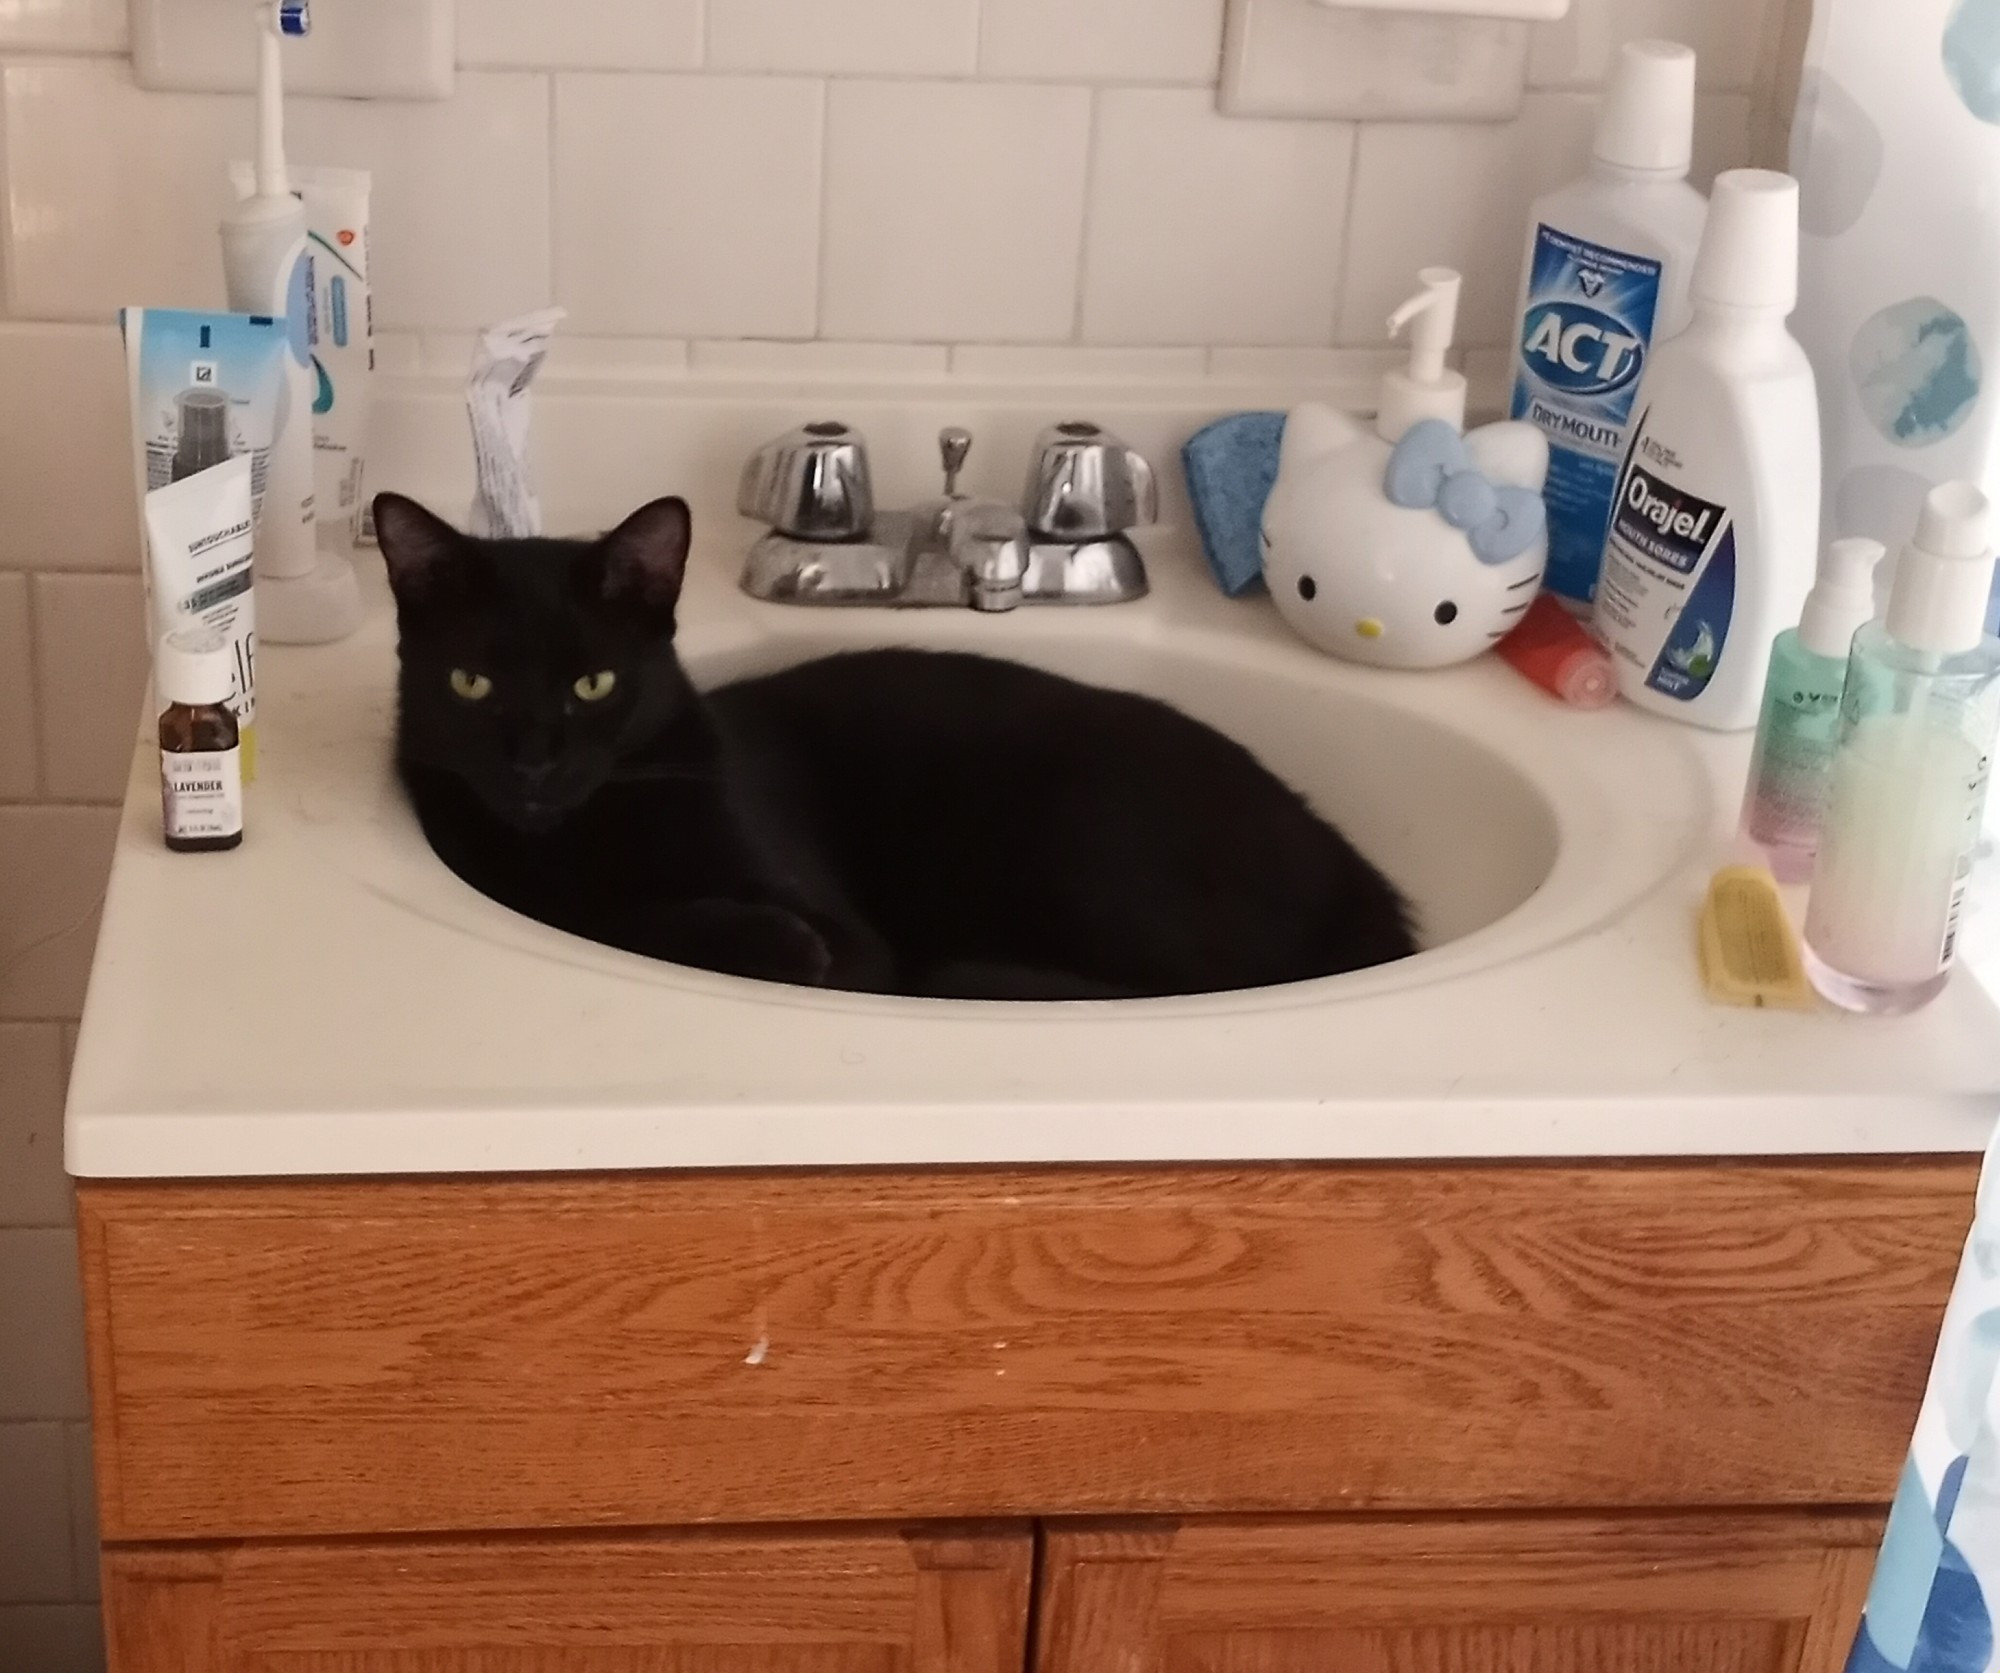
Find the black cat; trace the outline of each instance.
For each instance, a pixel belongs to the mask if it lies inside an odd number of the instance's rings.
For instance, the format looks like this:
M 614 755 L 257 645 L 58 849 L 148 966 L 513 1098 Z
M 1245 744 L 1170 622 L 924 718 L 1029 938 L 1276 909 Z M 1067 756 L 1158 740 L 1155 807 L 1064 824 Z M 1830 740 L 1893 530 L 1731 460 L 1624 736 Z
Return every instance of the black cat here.
M 984 657 L 891 650 L 836 656 L 698 696 L 672 644 L 691 524 L 682 500 L 658 499 L 597 541 L 468 539 L 407 498 L 385 493 L 374 508 L 401 625 L 398 765 L 426 835 L 443 861 L 470 886 L 541 922 L 600 942 L 698 967 L 779 981 L 866 991 L 977 998 L 1139 997 L 1259 987 L 1373 966 L 1414 951 L 1404 904 L 1385 879 L 1243 748 L 1165 705 Z

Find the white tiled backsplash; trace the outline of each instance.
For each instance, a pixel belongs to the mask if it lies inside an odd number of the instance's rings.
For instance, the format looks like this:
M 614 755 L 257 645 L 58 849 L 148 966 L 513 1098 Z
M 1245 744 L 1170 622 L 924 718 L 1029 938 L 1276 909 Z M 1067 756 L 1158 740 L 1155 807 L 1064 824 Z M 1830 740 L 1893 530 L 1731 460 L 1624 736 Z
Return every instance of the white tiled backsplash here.
M 581 375 L 776 380 L 967 377 L 987 384 L 1316 377 L 1343 346 L 1373 345 L 1417 265 L 1446 260 L 1468 272 L 1463 341 L 1499 349 L 1530 197 L 1581 166 L 1598 89 L 1620 40 L 1667 33 L 1701 53 L 1699 174 L 1746 159 L 1772 113 L 1779 0 L 1577 0 L 1568 20 L 1535 28 L 1522 113 L 1510 124 L 1367 124 L 1222 118 L 1213 107 L 1224 0 L 460 0 L 458 93 L 442 104 L 295 100 L 289 128 L 294 157 L 374 170 L 377 315 L 385 370 L 460 364 L 473 327 L 553 299 L 571 311 L 557 361 Z M 215 236 L 224 160 L 247 150 L 248 99 L 139 91 L 126 58 L 125 0 L 0 0 L 0 1019 L 0 1557 L 0 1664 L 60 1672 L 97 1665 L 80 1341 L 60 1153 L 60 1097 L 144 672 L 122 372 L 110 315 L 121 303 L 216 305 L 222 292 Z

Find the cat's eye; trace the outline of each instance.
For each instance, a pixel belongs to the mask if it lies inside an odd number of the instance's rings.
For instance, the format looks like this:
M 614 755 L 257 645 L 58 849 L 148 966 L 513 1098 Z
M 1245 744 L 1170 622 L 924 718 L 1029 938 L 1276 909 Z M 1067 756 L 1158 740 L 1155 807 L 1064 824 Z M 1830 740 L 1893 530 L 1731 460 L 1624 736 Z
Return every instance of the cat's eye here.
M 616 685 L 616 672 L 608 669 L 579 677 L 573 684 L 572 689 L 579 700 L 588 703 L 597 702 L 609 696 Z
M 488 676 L 455 667 L 449 677 L 451 689 L 461 699 L 471 702 L 478 702 L 490 695 L 494 684 Z

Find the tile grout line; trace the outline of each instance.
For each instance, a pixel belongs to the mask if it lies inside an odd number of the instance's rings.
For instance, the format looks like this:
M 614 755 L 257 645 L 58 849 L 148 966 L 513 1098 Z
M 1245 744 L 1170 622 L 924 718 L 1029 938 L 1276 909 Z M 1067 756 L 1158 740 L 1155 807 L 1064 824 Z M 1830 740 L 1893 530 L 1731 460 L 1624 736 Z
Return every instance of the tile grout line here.
M 560 254 L 563 243 L 558 231 L 558 120 L 560 71 L 552 69 L 546 72 L 545 211 L 548 258 L 548 294 L 551 305 L 557 305 L 561 292 Z
M 79 1495 L 95 1510 L 96 1488 L 94 1465 L 94 1440 L 90 1420 L 69 1420 L 65 1423 L 64 1450 L 65 1478 L 69 1489 L 67 1503 L 69 1526 L 73 1593 L 77 1603 L 88 1604 L 94 1602 L 93 1591 L 100 1590 L 87 1583 L 80 1545 L 86 1524 L 78 1517 Z M 102 1540 L 95 1540 L 90 1557 L 99 1561 Z M 81 1481 L 77 1477 L 75 1467 L 80 1461 L 85 1465 Z
M 1367 124 L 1356 122 L 1351 124 L 1346 199 L 1343 210 L 1339 262 L 1335 275 L 1327 343 L 1330 347 L 1341 348 L 1341 319 L 1347 299 L 1353 255 L 1353 239 L 1361 179 L 1362 147 Z
M 11 317 L 12 301 L 16 288 L 14 242 L 12 235 L 13 214 L 0 215 L 0 321 Z M 0 57 L 0 184 L 10 180 L 10 162 L 6 136 L 8 125 L 6 118 L 10 102 L 7 83 L 11 62 L 7 57 Z
M 815 257 L 812 342 L 829 340 L 826 334 L 827 277 L 829 269 L 832 218 L 829 209 L 831 178 L 831 133 L 834 92 L 832 78 L 822 78 L 819 83 L 818 184 L 815 200 L 817 223 L 815 230 Z
M 1095 218 L 1091 212 L 1096 198 L 1098 153 L 1101 140 L 1103 87 L 1090 87 L 1083 164 L 1083 181 L 1080 231 L 1068 343 L 1079 347 L 1084 343 L 1085 303 L 1094 241 L 1092 231 Z
M 42 577 L 38 571 L 26 575 L 24 588 L 27 608 L 27 662 L 32 759 L 34 764 L 34 805 L 49 805 L 45 800 L 51 777 L 44 722 L 45 703 L 41 687 L 43 658 L 41 641 Z

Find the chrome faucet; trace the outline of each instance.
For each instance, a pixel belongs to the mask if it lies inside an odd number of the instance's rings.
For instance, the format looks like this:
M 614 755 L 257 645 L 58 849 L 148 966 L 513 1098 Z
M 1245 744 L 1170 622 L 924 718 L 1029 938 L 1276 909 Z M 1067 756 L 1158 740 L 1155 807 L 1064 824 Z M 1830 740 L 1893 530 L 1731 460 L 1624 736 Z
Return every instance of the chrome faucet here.
M 973 441 L 969 431 L 954 427 L 939 432 L 944 491 L 938 498 L 902 511 L 875 511 L 865 440 L 845 423 L 822 421 L 803 426 L 763 446 L 746 463 L 739 486 L 738 511 L 768 526 L 750 553 L 742 579 L 743 590 L 760 599 L 801 604 L 956 606 L 1000 612 L 1024 603 L 1107 603 L 1141 597 L 1148 588 L 1142 558 L 1124 532 L 1157 516 L 1156 482 L 1145 458 L 1093 424 L 1067 422 L 1041 433 L 1021 509 L 960 494 L 957 484 Z

